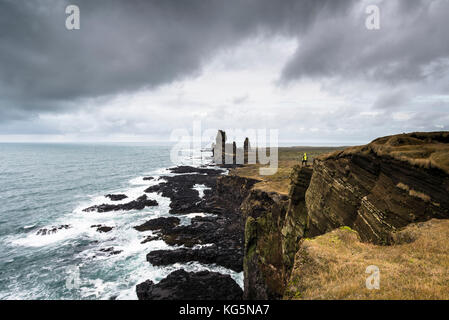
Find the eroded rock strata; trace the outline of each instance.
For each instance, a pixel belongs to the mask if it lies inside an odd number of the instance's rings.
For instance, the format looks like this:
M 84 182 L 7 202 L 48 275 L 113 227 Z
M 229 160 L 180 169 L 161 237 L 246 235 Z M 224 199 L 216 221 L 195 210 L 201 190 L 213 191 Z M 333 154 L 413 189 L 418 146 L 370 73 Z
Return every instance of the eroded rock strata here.
M 449 184 L 449 133 L 437 133 L 425 134 L 416 133 L 375 139 L 370 145 L 352 148 L 319 157 L 314 162 L 313 167 L 294 166 L 291 175 L 291 182 L 288 196 L 252 188 L 257 181 L 236 176 L 225 176 L 219 169 L 182 167 L 171 170 L 179 175 L 163 178 L 166 182 L 148 188 L 145 192 L 157 192 L 171 199 L 170 212 L 174 214 L 196 213 L 200 212 L 214 215 L 192 218 L 191 225 L 181 225 L 167 221 L 153 222 L 158 238 L 172 245 L 183 245 L 180 249 L 155 251 L 147 253 L 147 260 L 154 265 L 169 265 L 174 263 L 195 261 L 207 264 L 217 264 L 236 271 L 244 270 L 244 299 L 277 299 L 285 297 L 285 291 L 291 281 L 292 268 L 299 266 L 295 259 L 301 251 L 304 240 L 315 237 L 345 226 L 358 233 L 362 241 L 382 245 L 388 245 L 398 242 L 397 232 L 409 224 L 436 218 L 449 218 Z M 156 285 L 149 280 L 137 287 L 139 298 L 163 298 L 170 299 L 188 296 L 193 299 L 207 298 L 190 291 L 177 296 L 176 290 L 183 292 L 182 286 L 193 279 L 180 272 L 168 276 L 166 282 Z M 213 289 L 218 284 L 206 276 L 202 283 Z M 202 198 L 194 188 L 198 184 L 207 186 Z M 174 280 L 181 279 L 179 289 Z
M 282 235 L 281 231 L 284 223 L 288 202 L 288 198 L 275 193 L 268 193 L 257 189 L 252 190 L 242 205 L 242 213 L 246 219 L 245 234 L 244 279 L 244 299 L 276 299 L 282 297 L 285 274 L 285 268 L 283 263 L 282 240 Z
M 302 239 L 314 237 L 344 226 L 350 227 L 358 233 L 362 241 L 383 245 L 395 244 L 395 235 L 398 230 L 414 222 L 426 221 L 432 218 L 448 219 L 449 213 L 449 132 L 439 133 L 416 133 L 380 138 L 365 146 L 349 148 L 345 150 L 322 156 L 315 160 L 313 170 L 296 166 L 292 172 L 288 201 L 281 200 L 279 195 L 253 190 L 242 204 L 242 211 L 246 218 L 244 270 L 245 274 L 245 287 L 244 298 L 249 299 L 281 298 L 288 282 L 297 251 L 301 249 Z
M 426 221 L 432 218 L 449 218 L 449 178 L 447 174 L 438 168 L 427 168 L 415 167 L 407 162 L 395 159 L 388 155 L 379 156 L 368 147 L 360 152 L 347 154 L 341 153 L 319 159 L 315 162 L 314 171 L 311 183 L 306 195 L 306 202 L 311 228 L 311 235 L 322 234 L 341 226 L 349 226 L 359 232 L 363 241 L 368 241 L 378 244 L 392 244 L 391 233 L 397 229 L 414 222 Z

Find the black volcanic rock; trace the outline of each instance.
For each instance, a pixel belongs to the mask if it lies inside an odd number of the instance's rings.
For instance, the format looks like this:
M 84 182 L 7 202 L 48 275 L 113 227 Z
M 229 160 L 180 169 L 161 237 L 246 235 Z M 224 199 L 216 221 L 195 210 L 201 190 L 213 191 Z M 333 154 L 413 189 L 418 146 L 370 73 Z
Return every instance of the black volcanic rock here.
M 112 227 L 101 225 L 93 225 L 90 227 L 94 228 L 98 228 L 97 229 L 96 231 L 101 232 L 108 232 L 112 230 L 114 228 Z
M 137 199 L 127 203 L 123 204 L 118 204 L 114 205 L 110 204 L 104 204 L 92 206 L 82 210 L 85 212 L 90 212 L 94 211 L 101 212 L 106 212 L 124 210 L 124 211 L 135 210 L 141 210 L 149 206 L 156 206 L 159 204 L 154 200 L 148 199 L 146 195 L 142 195 Z
M 176 176 L 163 176 L 164 182 L 146 189 L 147 193 L 156 192 L 171 199 L 170 213 L 176 214 L 197 213 L 209 213 L 215 216 L 197 217 L 191 218 L 191 225 L 178 225 L 170 224 L 166 227 L 167 221 L 151 222 L 151 228 L 159 228 L 156 236 L 151 235 L 141 243 L 162 238 L 168 245 L 183 245 L 184 248 L 153 251 L 147 254 L 147 261 L 152 264 L 158 266 L 197 261 L 201 263 L 219 265 L 240 273 L 243 269 L 244 239 L 244 224 L 240 210 L 240 206 L 257 180 L 223 175 L 223 171 L 204 168 L 194 168 L 185 166 L 172 169 Z M 149 280 L 138 285 L 136 289 L 139 299 L 241 299 L 242 291 L 230 277 L 208 272 L 196 274 L 189 274 L 182 270 L 171 274 L 159 283 L 155 284 Z M 204 190 L 204 196 L 200 199 L 198 191 L 193 189 L 196 183 L 204 185 L 209 189 Z
M 128 198 L 125 194 L 109 194 L 105 195 L 105 197 L 110 199 L 112 201 L 118 201 Z
M 180 219 L 175 217 L 162 217 L 154 219 L 153 219 L 146 222 L 141 225 L 133 227 L 137 230 L 141 232 L 143 231 L 154 230 L 161 230 L 159 229 L 167 230 L 171 229 L 179 225 L 180 221 Z
M 207 264 L 216 264 L 233 270 L 240 273 L 243 269 L 243 229 L 238 215 L 229 215 L 225 217 L 193 217 L 190 225 L 171 228 L 162 229 L 160 236 L 168 245 L 182 245 L 188 247 L 172 250 L 158 250 L 150 252 L 147 256 L 147 260 L 154 265 L 169 265 L 178 262 L 186 263 L 184 262 L 196 261 Z M 196 245 L 206 245 L 200 248 L 190 249 Z
M 64 229 L 68 229 L 72 226 L 68 225 L 61 225 L 57 226 L 53 226 L 50 228 L 42 228 L 38 230 L 36 234 L 39 235 L 46 235 L 53 234 L 60 230 Z
M 123 251 L 121 250 L 114 250 L 114 247 L 108 247 L 110 248 L 105 248 L 98 250 L 109 255 L 116 255 L 121 253 Z
M 221 217 L 218 218 L 214 217 L 195 217 L 191 219 L 191 224 L 186 226 L 180 226 L 168 230 L 164 230 L 162 238 L 168 245 L 183 245 L 187 247 L 191 247 L 197 244 L 210 244 L 220 242 L 227 240 L 237 243 L 243 243 L 243 233 L 240 227 L 238 219 L 233 219 Z
M 141 240 L 141 244 L 142 244 L 152 241 L 156 240 L 160 240 L 160 237 L 158 236 L 147 236 L 142 242 Z
M 146 189 L 144 193 L 150 193 L 155 192 L 161 194 L 162 196 L 170 198 L 170 213 L 177 214 L 204 212 L 214 213 L 214 206 L 211 202 L 211 197 L 214 193 L 217 177 L 220 176 L 222 171 L 211 169 L 205 169 L 189 167 L 176 167 L 180 170 L 185 171 L 208 170 L 206 174 L 184 174 L 173 176 L 164 176 L 161 178 L 165 181 L 157 185 L 151 186 Z M 204 192 L 204 197 L 200 198 L 198 190 L 193 189 L 196 184 L 200 185 L 204 185 L 208 188 Z
M 216 264 L 235 271 L 238 272 L 243 272 L 243 248 L 235 246 L 233 243 L 220 243 L 219 245 L 215 244 L 197 249 L 182 248 L 173 250 L 158 250 L 150 252 L 147 256 L 147 261 L 156 266 L 169 265 L 176 263 L 185 263 L 195 261 L 206 264 Z
M 136 290 L 137 295 L 140 300 L 241 300 L 242 296 L 242 290 L 230 276 L 208 271 L 193 272 L 189 273 L 181 269 L 173 272 L 156 284 L 149 280 L 137 285 Z
M 191 218 L 191 225 L 180 225 L 170 228 L 161 229 L 158 235 L 169 245 L 185 246 L 185 248 L 170 250 L 159 250 L 150 252 L 147 256 L 147 260 L 154 265 L 169 265 L 179 262 L 184 263 L 194 261 L 207 264 L 216 264 L 239 272 L 243 271 L 244 237 L 244 227 L 240 208 L 240 204 L 249 192 L 253 184 L 258 181 L 234 176 L 212 175 L 198 175 L 190 174 L 164 178 L 166 182 L 148 188 L 153 192 L 160 192 L 164 196 L 170 197 L 172 201 L 170 213 L 197 212 L 215 213 L 215 216 L 197 217 Z M 211 190 L 205 190 L 204 198 L 200 199 L 191 187 L 199 181 L 203 181 Z M 202 245 L 201 247 L 192 249 L 195 245 Z M 186 172 L 191 169 L 182 169 Z
M 149 181 L 154 179 L 154 177 L 144 177 L 143 180 L 145 181 Z
M 209 168 L 202 168 L 187 166 L 177 166 L 179 167 L 170 168 L 169 171 L 173 173 L 180 174 L 195 173 L 199 174 L 218 175 L 222 174 L 223 172 L 222 170 Z

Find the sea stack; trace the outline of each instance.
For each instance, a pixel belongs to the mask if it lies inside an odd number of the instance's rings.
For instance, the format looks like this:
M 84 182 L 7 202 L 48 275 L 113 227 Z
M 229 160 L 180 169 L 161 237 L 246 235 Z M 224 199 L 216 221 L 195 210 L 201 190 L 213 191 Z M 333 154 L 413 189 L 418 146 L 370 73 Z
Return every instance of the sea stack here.
M 217 133 L 215 145 L 213 145 L 213 154 L 215 163 L 220 164 L 225 164 L 225 153 L 226 135 L 225 131 L 221 130 L 218 130 L 218 133 Z
M 248 162 L 248 156 L 250 144 L 249 142 L 249 138 L 247 137 L 246 136 L 244 143 L 244 164 L 247 164 Z

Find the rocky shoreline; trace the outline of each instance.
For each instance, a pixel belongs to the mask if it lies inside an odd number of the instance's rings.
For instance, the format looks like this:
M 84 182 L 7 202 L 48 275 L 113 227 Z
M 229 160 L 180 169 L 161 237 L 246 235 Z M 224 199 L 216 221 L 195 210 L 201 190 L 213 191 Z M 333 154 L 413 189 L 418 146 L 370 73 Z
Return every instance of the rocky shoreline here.
M 184 166 L 168 169 L 177 175 L 160 177 L 165 181 L 145 189 L 146 194 L 156 192 L 170 199 L 170 212 L 174 217 L 152 219 L 134 228 L 139 231 L 152 230 L 155 235 L 150 240 L 162 239 L 170 246 L 183 246 L 179 249 L 150 251 L 147 255 L 147 261 L 156 266 L 166 266 L 179 263 L 197 262 L 208 265 L 218 265 L 237 272 L 243 272 L 244 236 L 244 222 L 240 213 L 238 201 L 243 198 L 241 194 L 235 194 L 235 185 L 228 181 L 242 178 L 225 176 L 223 169 L 199 168 Z M 155 284 L 148 280 L 138 285 L 136 289 L 139 299 L 237 299 L 242 299 L 243 290 L 229 276 L 207 271 L 202 271 L 195 273 L 187 273 L 179 270 L 173 272 L 159 283 Z M 192 218 L 190 225 L 180 225 L 180 221 L 175 215 L 192 213 L 205 215 Z M 247 190 L 256 182 L 245 179 L 237 183 L 246 182 Z M 195 188 L 198 184 L 206 187 L 202 196 Z M 185 286 L 198 289 L 184 290 Z
M 135 287 L 138 299 L 277 299 L 299 297 L 303 289 L 296 285 L 294 275 L 302 274 L 304 265 L 311 262 L 303 257 L 309 240 L 337 230 L 347 230 L 357 234 L 361 241 L 382 246 L 401 244 L 398 237 L 406 226 L 435 219 L 448 219 L 449 163 L 444 156 L 449 153 L 448 133 L 414 133 L 380 138 L 365 146 L 354 147 L 317 157 L 311 167 L 296 165 L 291 169 L 288 194 L 252 187 L 259 181 L 235 175 L 228 175 L 224 169 L 236 168 L 237 164 L 195 167 L 179 166 L 167 169 L 171 173 L 160 177 L 144 177 L 146 181 L 156 180 L 156 184 L 141 190 L 143 194 L 128 202 L 124 194 L 109 194 L 105 196 L 110 202 L 85 208 L 85 213 L 137 210 L 160 205 L 154 198 L 155 193 L 170 200 L 168 213 L 133 226 L 137 233 L 152 231 L 141 243 L 159 240 L 171 247 L 156 248 L 146 253 L 146 261 L 153 266 L 171 267 L 176 264 L 200 264 L 230 274 L 243 272 L 244 291 L 230 276 L 211 271 L 187 272 L 182 269 L 176 270 L 157 283 L 144 279 Z M 40 228 L 36 234 L 44 236 L 72 228 L 69 224 Z M 117 227 L 105 224 L 91 224 L 99 233 L 107 233 Z M 121 251 L 113 247 L 100 249 L 99 256 L 118 255 Z M 423 150 L 437 155 L 430 159 L 407 157 L 403 155 L 423 154 Z M 407 236 L 406 243 L 414 240 Z
M 427 161 L 396 155 L 397 151 L 413 149 L 415 155 L 424 150 L 437 150 L 429 154 L 445 155 L 449 151 L 447 134 L 436 133 L 426 134 L 412 134 L 380 138 L 365 146 L 354 147 L 317 157 L 312 167 L 294 166 L 290 172 L 289 195 L 253 187 L 259 181 L 235 175 L 228 175 L 224 169 L 234 168 L 239 165 L 223 165 L 195 167 L 180 166 L 167 169 L 171 173 L 158 178 L 145 176 L 144 180 L 156 180 L 156 184 L 149 186 L 134 200 L 128 201 L 126 195 L 112 194 L 104 196 L 113 202 L 89 207 L 83 210 L 87 214 L 120 210 L 141 210 L 150 206 L 159 206 L 158 202 L 152 198 L 155 193 L 170 200 L 168 213 L 133 226 L 137 233 L 152 231 L 141 243 L 159 240 L 171 247 L 156 248 L 146 253 L 146 261 L 153 266 L 171 267 L 176 264 L 198 263 L 226 273 L 244 273 L 244 291 L 230 276 L 211 271 L 187 272 L 182 269 L 176 270 L 157 283 L 144 279 L 135 287 L 138 299 L 277 299 L 299 297 L 302 291 L 296 284 L 294 275 L 301 274 L 304 263 L 312 263 L 304 257 L 307 241 L 339 229 L 357 233 L 361 241 L 382 246 L 403 243 L 398 240 L 402 229 L 411 224 L 437 219 L 448 219 L 449 162 L 442 161 L 443 157 L 435 157 Z M 73 227 L 66 224 L 39 229 L 37 235 L 52 234 Z M 98 233 L 107 233 L 117 227 L 104 224 L 92 224 Z M 116 255 L 121 253 L 112 246 L 100 250 L 99 255 Z
M 115 203 L 105 203 L 89 207 L 82 210 L 87 213 L 121 211 L 142 210 L 147 207 L 154 207 L 159 205 L 157 201 L 149 197 L 155 193 L 170 199 L 169 213 L 174 216 L 153 218 L 133 228 L 138 232 L 152 231 L 151 235 L 147 236 L 141 243 L 158 240 L 163 240 L 166 244 L 175 248 L 163 250 L 154 250 L 147 253 L 145 260 L 155 266 L 168 266 L 178 263 L 185 264 L 195 262 L 207 265 L 224 267 L 237 273 L 243 272 L 244 238 L 244 223 L 240 210 L 240 204 L 256 180 L 228 176 L 225 170 L 239 165 L 221 165 L 214 167 L 206 167 L 178 166 L 167 169 L 172 174 L 159 177 L 160 182 L 145 189 L 143 194 L 134 200 L 126 202 L 127 196 L 123 194 L 108 194 L 104 197 Z M 136 286 L 136 292 L 139 299 L 242 299 L 243 290 L 229 275 L 205 270 L 197 272 L 190 272 L 180 269 L 171 273 L 157 284 L 149 280 L 144 281 Z M 114 227 L 99 224 L 90 226 L 100 232 L 109 232 Z M 194 215 L 188 224 L 181 224 L 180 215 Z M 102 253 L 110 255 L 121 253 L 112 247 Z M 58 226 L 51 230 L 41 230 L 41 233 L 55 232 L 60 228 L 67 228 L 71 226 Z M 154 177 L 143 177 L 147 181 L 154 180 Z

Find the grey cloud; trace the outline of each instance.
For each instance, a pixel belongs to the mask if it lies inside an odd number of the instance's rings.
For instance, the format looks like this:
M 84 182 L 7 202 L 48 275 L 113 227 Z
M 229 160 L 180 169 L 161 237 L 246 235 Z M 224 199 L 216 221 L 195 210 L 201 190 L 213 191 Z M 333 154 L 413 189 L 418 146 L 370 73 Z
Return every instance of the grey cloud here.
M 336 15 L 334 19 L 323 20 L 313 26 L 303 37 L 299 36 L 300 44 L 296 52 L 284 69 L 282 75 L 284 82 L 307 77 L 325 77 L 352 80 L 358 79 L 379 82 L 391 85 L 403 83 L 423 81 L 427 79 L 440 80 L 449 67 L 449 35 L 447 31 L 447 17 L 449 13 L 449 2 L 438 0 L 407 1 L 403 0 L 382 1 L 379 5 L 381 14 L 381 30 L 372 31 L 365 28 L 365 6 L 355 5 L 350 15 L 344 16 Z
M 318 16 L 346 10 L 352 1 L 338 0 L 273 1 L 269 0 L 227 1 L 218 0 L 164 1 L 73 0 L 69 1 L 47 0 L 28 1 L 2 0 L 0 6 L 0 95 L 11 103 L 1 103 L 0 109 L 9 108 L 10 104 L 27 114 L 33 110 L 61 110 L 65 101 L 150 88 L 200 73 L 203 63 L 221 49 L 235 45 L 246 38 L 259 33 L 268 34 L 280 33 L 294 35 L 305 32 Z M 65 29 L 65 7 L 69 4 L 79 5 L 81 13 L 81 31 L 69 31 Z
M 386 93 L 380 96 L 375 102 L 373 106 L 374 109 L 394 109 L 405 105 L 406 103 L 411 101 L 411 98 L 410 93 L 404 90 L 398 90 L 394 91 L 389 91 Z
M 0 0 L 0 133 L 57 133 L 100 130 L 105 133 L 157 133 L 161 135 L 169 131 L 168 125 L 175 116 L 177 125 L 189 125 L 197 108 L 207 112 L 204 121 L 209 127 L 230 126 L 275 127 L 282 128 L 284 137 L 313 138 L 317 134 L 309 130 L 299 132 L 299 127 L 318 127 L 321 137 L 331 139 L 349 138 L 355 140 L 369 140 L 381 135 L 419 129 L 434 130 L 439 126 L 449 127 L 447 99 L 440 103 L 425 99 L 429 95 L 447 95 L 449 75 L 449 36 L 446 30 L 449 11 L 449 0 L 390 0 L 381 2 L 381 31 L 367 31 L 364 26 L 365 13 L 360 1 L 350 0 L 184 0 L 122 0 L 33 0 Z M 231 96 L 228 106 L 217 105 L 213 98 L 206 106 L 175 98 L 163 104 L 171 110 L 157 110 L 150 120 L 112 110 L 106 115 L 98 110 L 106 107 L 107 98 L 124 93 L 153 88 L 199 75 L 205 65 L 222 51 L 235 47 L 254 36 L 275 37 L 279 35 L 296 39 L 299 46 L 279 74 L 282 83 L 288 83 L 305 79 L 318 80 L 326 92 L 326 83 L 332 84 L 338 96 L 348 96 L 349 105 L 324 114 L 315 112 L 313 106 L 296 110 L 281 106 L 275 110 L 245 109 L 244 105 L 257 97 Z M 81 31 L 65 30 L 65 5 L 78 4 L 81 11 Z M 58 112 L 68 114 L 62 125 L 57 119 L 43 120 L 38 116 Z M 408 121 L 393 120 L 394 111 L 413 114 Z M 370 108 L 374 110 L 374 115 L 362 115 Z M 424 97 L 424 102 L 415 102 L 416 97 Z M 366 93 L 372 100 L 365 102 Z M 83 107 L 83 115 L 76 114 Z M 239 70 L 245 66 L 235 65 Z M 367 105 L 358 105 L 363 100 Z

